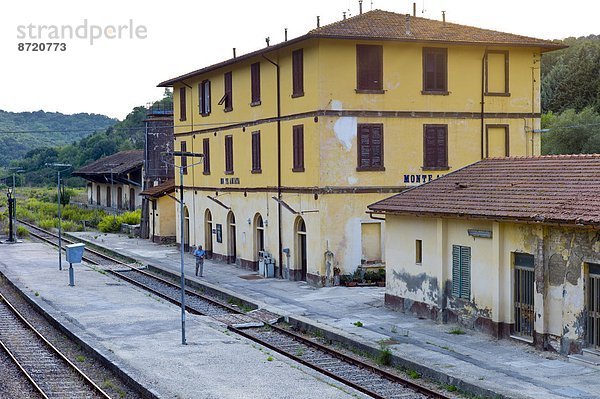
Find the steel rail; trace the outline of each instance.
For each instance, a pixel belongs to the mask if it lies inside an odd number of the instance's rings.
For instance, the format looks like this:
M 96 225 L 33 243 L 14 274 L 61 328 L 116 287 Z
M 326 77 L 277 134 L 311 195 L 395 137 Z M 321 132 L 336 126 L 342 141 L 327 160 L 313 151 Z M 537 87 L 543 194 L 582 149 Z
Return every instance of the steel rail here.
M 50 399 L 45 393 L 42 389 L 35 381 L 31 375 L 29 374 L 4 343 L 0 339 L 0 346 L 3 350 L 29 382 L 33 387 L 35 391 L 41 395 L 45 399 Z
M 110 399 L 110 396 L 105 392 L 95 383 L 80 369 L 73 363 L 57 348 L 51 343 L 30 323 L 26 319 L 0 292 L 0 303 L 5 304 L 10 313 L 14 316 L 16 320 L 24 326 L 26 330 L 32 332 L 35 337 L 41 341 L 43 347 L 44 347 L 53 355 L 57 356 L 70 370 L 74 371 L 77 376 L 82 379 L 87 387 L 91 388 L 92 392 L 106 399 Z M 21 369 L 25 369 L 24 368 L 12 353 L 9 348 L 6 348 Z M 36 386 L 39 385 L 35 381 Z M 44 395 L 48 395 L 45 391 Z
M 429 389 L 423 386 L 360 360 L 347 355 L 337 350 L 310 340 L 300 335 L 278 327 L 271 324 L 270 328 L 288 337 L 291 341 L 298 342 L 353 366 L 370 372 L 394 384 L 399 384 L 418 393 L 430 398 L 441 399 L 450 399 L 450 397 L 438 392 Z M 295 355 L 270 343 L 266 340 L 252 335 L 233 326 L 227 325 L 229 330 L 271 349 L 295 361 L 315 370 L 376 399 L 383 399 L 387 398 L 370 389 L 364 385 L 358 384 Z M 118 271 L 112 270 L 105 270 L 117 277 L 152 293 L 176 305 L 180 305 L 180 301 L 176 298 L 169 296 Z M 133 267 L 123 262 L 110 257 L 97 251 L 97 255 L 122 265 L 136 272 L 158 281 L 176 290 L 181 290 L 179 285 L 153 274 Z M 245 314 L 238 309 L 226 305 L 211 298 L 193 291 L 186 288 L 185 293 L 216 305 L 236 314 Z M 207 314 L 197 309 L 191 304 L 186 304 L 186 310 L 193 314 L 205 315 Z M 36 226 L 30 226 L 41 231 L 46 231 Z M 44 240 L 56 246 L 56 243 L 46 239 Z

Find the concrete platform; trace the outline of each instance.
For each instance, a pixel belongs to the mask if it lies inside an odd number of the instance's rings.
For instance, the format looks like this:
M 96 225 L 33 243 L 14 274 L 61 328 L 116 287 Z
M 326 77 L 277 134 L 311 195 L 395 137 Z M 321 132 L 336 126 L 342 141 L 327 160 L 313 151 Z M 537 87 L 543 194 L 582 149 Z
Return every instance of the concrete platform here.
M 393 353 L 411 368 L 475 394 L 494 397 L 529 398 L 600 398 L 600 370 L 580 363 L 569 362 L 567 358 L 548 352 L 540 352 L 528 345 L 511 339 L 496 340 L 486 335 L 468 330 L 462 335 L 448 334 L 453 325 L 443 325 L 386 309 L 383 301 L 384 289 L 373 287 L 359 288 L 335 287 L 316 289 L 304 283 L 272 279 L 256 279 L 253 272 L 225 264 L 205 260 L 204 277 L 194 278 L 194 258 L 186 254 L 185 273 L 191 280 L 226 291 L 276 313 L 294 318 L 308 325 L 313 325 L 358 344 L 378 348 L 381 340 L 398 343 L 389 346 Z M 179 273 L 179 252 L 175 246 L 161 246 L 142 239 L 131 239 L 123 235 L 91 233 L 76 233 L 82 238 L 172 272 Z M 363 327 L 354 326 L 355 321 L 362 321 Z
M 83 265 L 75 265 L 75 287 L 68 287 L 68 269 L 58 270 L 56 251 L 46 245 L 34 243 L 24 243 L 19 245 L 0 246 L 0 271 L 36 303 L 81 339 L 157 396 L 164 398 L 270 398 L 352 398 L 365 396 L 326 377 L 227 331 L 224 325 L 208 317 L 188 315 L 186 325 L 188 345 L 181 345 L 180 308 L 101 272 Z

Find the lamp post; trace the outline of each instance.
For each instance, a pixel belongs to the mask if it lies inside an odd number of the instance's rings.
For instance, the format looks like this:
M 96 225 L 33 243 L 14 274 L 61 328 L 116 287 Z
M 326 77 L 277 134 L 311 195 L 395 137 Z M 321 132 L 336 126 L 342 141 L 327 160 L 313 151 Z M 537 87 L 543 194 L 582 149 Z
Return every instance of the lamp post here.
M 14 233 L 13 214 L 14 206 L 13 189 L 10 187 L 8 187 L 7 194 L 8 203 L 9 219 L 9 235 L 8 242 L 13 243 L 16 241 L 15 238 Z
M 16 189 L 15 184 L 16 174 L 24 172 L 24 170 L 19 167 L 11 167 L 8 169 L 13 170 L 12 183 L 12 189 L 13 209 L 13 218 L 16 222 Z
M 181 279 L 180 283 L 181 295 L 181 333 L 182 345 L 186 345 L 185 322 L 186 319 L 185 314 L 185 286 L 184 263 L 184 210 L 183 187 L 183 175 L 184 170 L 202 163 L 202 160 L 199 161 L 190 165 L 177 165 L 173 162 L 162 160 L 163 163 L 174 166 L 174 167 L 179 169 L 180 185 L 179 183 L 180 199 L 173 198 L 180 204 L 180 235 L 181 239 L 180 246 L 180 269 Z M 203 157 L 203 154 L 180 151 L 176 151 L 171 153 L 175 158 L 176 156 L 183 157 Z
M 58 258 L 59 270 L 62 270 L 62 253 L 61 255 L 62 247 L 62 239 L 61 216 L 61 182 L 60 177 L 61 171 L 64 171 L 68 169 L 73 166 L 71 164 L 51 163 L 46 163 L 45 166 L 57 168 L 57 190 L 58 222 L 58 235 L 59 239 L 58 252 Z

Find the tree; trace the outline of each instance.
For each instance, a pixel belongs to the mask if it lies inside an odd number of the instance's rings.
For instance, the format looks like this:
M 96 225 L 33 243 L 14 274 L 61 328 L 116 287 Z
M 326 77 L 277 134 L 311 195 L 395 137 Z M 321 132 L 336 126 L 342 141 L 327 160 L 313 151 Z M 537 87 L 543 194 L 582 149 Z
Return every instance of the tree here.
M 542 154 L 571 154 L 594 153 L 600 153 L 600 114 L 596 113 L 591 107 L 587 107 L 578 113 L 573 109 L 569 109 L 559 114 L 548 113 L 542 117 L 542 128 L 550 130 L 542 134 Z

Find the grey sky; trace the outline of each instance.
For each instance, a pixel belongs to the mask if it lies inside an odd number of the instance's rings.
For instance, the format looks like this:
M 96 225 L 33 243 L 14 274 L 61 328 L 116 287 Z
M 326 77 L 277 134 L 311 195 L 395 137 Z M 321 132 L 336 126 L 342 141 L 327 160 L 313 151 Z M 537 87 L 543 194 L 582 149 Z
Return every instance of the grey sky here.
M 316 15 L 320 16 L 322 26 L 340 19 L 345 10 L 349 16 L 358 13 L 358 0 L 300 1 L 243 0 L 200 1 L 182 0 L 166 1 L 113 0 L 95 1 L 55 0 L 51 2 L 40 0 L 23 0 L 5 4 L 0 19 L 1 88 L 0 109 L 11 111 L 57 111 L 65 113 L 87 112 L 100 113 L 121 119 L 134 107 L 161 97 L 163 90 L 155 87 L 160 81 L 230 58 L 235 46 L 239 55 L 265 46 L 265 37 L 270 37 L 272 44 L 282 41 L 285 26 L 290 38 L 300 36 L 316 26 Z M 595 34 L 600 34 L 597 22 L 600 3 L 593 0 L 575 0 L 568 2 L 553 0 L 508 0 L 496 1 L 474 0 L 416 0 L 418 16 L 441 20 L 441 11 L 445 9 L 447 21 L 548 39 Z M 19 38 L 18 26 L 46 26 L 43 31 L 47 38 L 53 26 L 69 25 L 74 30 L 87 19 L 88 39 L 53 39 L 48 41 L 66 43 L 66 51 L 27 52 L 18 50 L 18 44 L 35 41 L 27 37 Z M 412 13 L 412 0 L 363 0 L 363 11 L 377 8 L 402 13 Z M 98 26 L 109 36 L 117 36 L 119 24 L 127 27 L 121 29 L 122 38 L 98 38 L 90 45 L 90 25 Z M 146 38 L 130 38 L 129 27 L 145 27 Z

